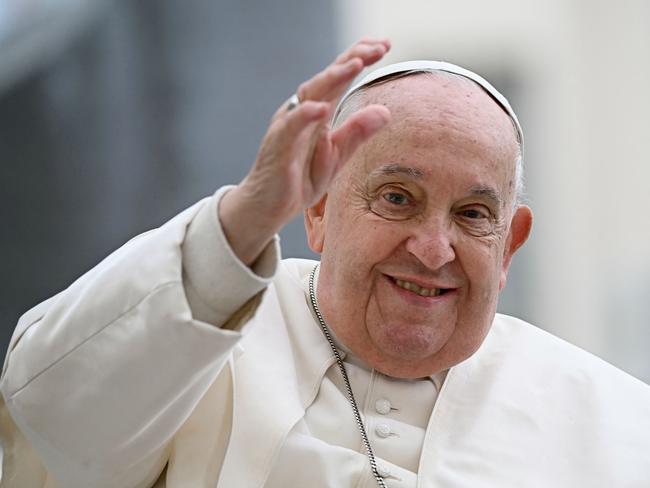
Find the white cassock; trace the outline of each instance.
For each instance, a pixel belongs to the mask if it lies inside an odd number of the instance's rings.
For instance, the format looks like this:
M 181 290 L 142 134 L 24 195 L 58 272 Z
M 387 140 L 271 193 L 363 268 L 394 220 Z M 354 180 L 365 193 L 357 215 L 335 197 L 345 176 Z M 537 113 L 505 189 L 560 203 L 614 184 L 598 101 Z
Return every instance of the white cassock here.
M 6 404 L 0 419 L 4 455 L 2 487 L 275 487 L 376 487 L 331 350 L 314 317 L 307 298 L 307 275 L 316 263 L 303 260 L 279 261 L 277 241 L 269 245 L 252 270 L 242 265 L 229 248 L 215 216 L 220 191 L 160 227 L 129 242 L 64 291 L 25 314 L 15 330 L 0 385 Z M 370 369 L 343 349 L 353 388 L 388 487 L 567 487 L 650 487 L 650 387 L 589 354 L 518 319 L 497 314 L 487 339 L 473 356 L 444 373 L 413 381 L 392 379 Z

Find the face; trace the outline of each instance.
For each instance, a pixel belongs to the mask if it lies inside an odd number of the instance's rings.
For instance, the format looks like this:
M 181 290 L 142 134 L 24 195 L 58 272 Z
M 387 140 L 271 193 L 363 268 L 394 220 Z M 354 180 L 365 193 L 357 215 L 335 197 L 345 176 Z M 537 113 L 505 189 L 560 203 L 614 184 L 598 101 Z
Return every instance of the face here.
M 364 94 L 368 102 L 385 104 L 391 111 L 391 123 L 356 152 L 324 199 L 305 214 L 310 247 L 322 255 L 317 297 L 325 319 L 341 341 L 370 366 L 390 376 L 406 378 L 423 377 L 453 366 L 475 353 L 487 333 L 495 313 L 499 291 L 504 285 L 511 256 L 528 236 L 532 218 L 528 207 L 514 206 L 516 141 L 512 123 L 500 107 L 477 84 L 445 76 L 413 75 L 373 87 Z

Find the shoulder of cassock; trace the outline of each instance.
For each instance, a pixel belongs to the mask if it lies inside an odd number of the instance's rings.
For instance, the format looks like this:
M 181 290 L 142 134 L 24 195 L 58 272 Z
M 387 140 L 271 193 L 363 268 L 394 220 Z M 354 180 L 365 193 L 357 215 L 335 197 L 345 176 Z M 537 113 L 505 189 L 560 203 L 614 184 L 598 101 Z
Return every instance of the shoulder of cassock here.
M 476 474 L 476 486 L 487 486 L 481 482 L 494 476 L 502 486 L 512 486 L 519 476 L 533 477 L 525 486 L 545 486 L 542 481 L 546 480 L 556 486 L 650 486 L 650 387 L 597 357 L 534 326 L 516 318 L 497 314 L 491 330 L 483 344 L 472 357 L 451 369 L 432 417 L 432 425 L 446 426 L 429 446 L 433 467 L 441 481 L 447 476 L 453 479 L 460 463 L 481 468 L 467 470 L 463 482 L 471 481 L 471 473 Z M 450 457 L 451 451 L 461 455 Z

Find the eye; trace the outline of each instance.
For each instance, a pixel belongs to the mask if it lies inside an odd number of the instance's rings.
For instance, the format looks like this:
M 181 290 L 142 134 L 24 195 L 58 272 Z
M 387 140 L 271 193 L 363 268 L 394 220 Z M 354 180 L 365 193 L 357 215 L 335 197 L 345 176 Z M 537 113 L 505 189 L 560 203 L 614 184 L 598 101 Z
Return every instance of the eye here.
M 459 208 L 456 214 L 458 223 L 465 231 L 474 236 L 486 236 L 492 234 L 495 228 L 495 217 L 491 210 L 483 205 L 478 204 L 468 205 L 468 206 Z
M 461 212 L 462 216 L 469 219 L 478 219 L 487 218 L 488 216 L 483 212 L 477 209 L 473 208 L 469 209 L 466 209 Z
M 383 197 L 385 200 L 395 205 L 401 206 L 405 205 L 409 203 L 408 197 L 405 194 L 396 192 L 389 192 L 383 195 Z
M 375 214 L 387 220 L 403 220 L 411 217 L 421 211 L 420 200 L 407 189 L 403 188 L 399 185 L 391 184 L 387 184 L 372 193 L 368 203 L 369 210 Z

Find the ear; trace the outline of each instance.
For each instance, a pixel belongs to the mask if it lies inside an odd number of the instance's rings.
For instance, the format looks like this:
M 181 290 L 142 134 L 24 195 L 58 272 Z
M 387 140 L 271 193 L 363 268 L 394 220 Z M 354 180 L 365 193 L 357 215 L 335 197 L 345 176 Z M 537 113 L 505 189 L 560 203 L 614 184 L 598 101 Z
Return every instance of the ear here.
M 526 205 L 517 206 L 517 208 L 511 222 L 509 234 L 507 238 L 502 264 L 501 274 L 499 284 L 499 289 L 502 290 L 505 285 L 508 272 L 512 258 L 516 251 L 525 243 L 529 236 L 531 231 L 533 218 L 532 210 Z
M 325 208 L 328 195 L 326 193 L 316 204 L 308 208 L 304 212 L 304 220 L 308 243 L 311 250 L 316 253 L 322 253 L 324 244 L 325 230 Z

